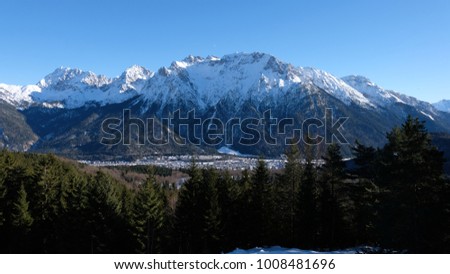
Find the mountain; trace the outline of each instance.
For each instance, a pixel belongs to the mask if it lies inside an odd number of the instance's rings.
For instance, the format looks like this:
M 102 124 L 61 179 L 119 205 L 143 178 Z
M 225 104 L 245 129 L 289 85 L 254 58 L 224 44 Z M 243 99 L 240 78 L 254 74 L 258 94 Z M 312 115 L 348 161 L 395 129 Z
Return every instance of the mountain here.
M 17 107 L 26 106 L 32 102 L 30 95 L 31 93 L 40 91 L 40 87 L 36 85 L 19 86 L 15 85 L 8 85 L 0 83 L 0 100 Z
M 38 139 L 38 137 L 33 131 L 26 121 L 26 117 L 13 106 L 11 104 L 0 99 L 0 149 L 6 148 L 6 149 L 18 151 L 24 151 L 29 150 L 32 146 Z
M 78 158 L 114 159 L 120 157 L 141 158 L 152 154 L 213 153 L 220 148 L 245 154 L 276 156 L 284 152 L 286 137 L 306 128 L 312 123 L 313 134 L 323 135 L 325 127 L 314 123 L 311 118 L 323 120 L 327 113 L 327 109 L 332 109 L 334 122 L 340 117 L 349 117 L 341 129 L 345 138 L 351 144 L 357 139 L 363 143 L 381 147 L 385 141 L 385 133 L 393 127 L 402 123 L 408 114 L 426 121 L 429 130 L 435 132 L 450 132 L 450 114 L 438 110 L 435 106 L 412 97 L 381 88 L 363 76 L 351 76 L 340 78 L 319 69 L 292 66 L 268 54 L 260 53 L 237 53 L 218 57 L 213 56 L 201 57 L 190 56 L 153 72 L 139 66 L 130 67 L 120 76 L 112 78 L 76 69 L 58 68 L 35 85 L 23 87 L 0 84 L 0 99 L 16 109 L 23 117 L 38 139 L 31 148 L 23 147 L 35 151 L 50 151 Z M 246 118 L 257 118 L 261 121 L 252 128 L 278 144 L 273 146 L 263 141 L 250 145 L 240 142 L 252 133 L 251 128 L 246 132 L 232 129 L 228 139 L 212 145 L 202 141 L 197 145 L 180 145 L 175 142 L 163 145 L 138 144 L 137 140 L 143 140 L 143 135 L 156 134 L 166 127 L 165 120 L 176 115 L 178 110 L 182 117 L 187 117 L 189 111 L 195 110 L 195 116 L 203 121 L 208 118 L 218 119 L 224 123 L 235 117 L 244 123 Z M 110 118 L 122 118 L 125 109 L 130 110 L 132 118 L 153 119 L 156 129 L 147 128 L 145 132 L 131 129 L 131 145 L 101 145 L 100 141 L 104 134 L 101 129 L 104 120 Z M 202 126 L 191 128 L 169 128 L 175 140 L 202 135 Z M 293 118 L 293 124 L 284 127 L 286 133 L 280 134 L 280 127 L 265 127 L 271 120 L 284 121 Z M 210 119 L 207 129 L 211 127 Z M 343 150 L 349 152 L 348 146 Z
M 433 106 L 437 109 L 441 111 L 448 112 L 450 112 L 450 100 L 442 100 L 438 102 L 433 104 Z

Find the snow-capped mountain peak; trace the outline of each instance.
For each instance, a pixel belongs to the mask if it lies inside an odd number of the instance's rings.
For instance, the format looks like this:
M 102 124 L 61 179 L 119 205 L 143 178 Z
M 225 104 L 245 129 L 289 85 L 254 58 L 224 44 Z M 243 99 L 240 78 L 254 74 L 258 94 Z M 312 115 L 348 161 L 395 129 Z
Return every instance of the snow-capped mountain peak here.
M 125 70 L 119 77 L 114 78 L 111 84 L 108 88 L 108 91 L 113 94 L 116 93 L 122 94 L 125 93 L 133 93 L 135 96 L 145 85 L 146 81 L 154 76 L 154 72 L 149 70 L 144 67 L 137 65 L 133 65 Z
M 445 112 L 449 112 L 450 114 L 450 100 L 442 100 L 438 102 L 433 104 L 435 108 L 439 110 Z
M 253 102 L 277 102 L 288 95 L 300 98 L 316 93 L 326 93 L 347 105 L 355 104 L 364 108 L 385 108 L 396 103 L 419 107 L 428 115 L 436 115 L 436 109 L 430 104 L 399 93 L 381 88 L 364 76 L 350 76 L 338 78 L 327 72 L 318 69 L 306 67 L 296 67 L 269 54 L 258 52 L 252 53 L 235 53 L 226 55 L 220 58 L 215 56 L 202 57 L 190 55 L 180 61 L 175 61 L 168 67 L 161 67 L 156 74 L 141 66 L 135 65 L 128 68 L 118 77 L 112 78 L 75 68 L 61 67 L 46 76 L 36 86 L 0 86 L 0 98 L 17 106 L 23 107 L 23 103 L 52 104 L 57 103 L 67 108 L 76 108 L 92 101 L 101 105 L 122 102 L 135 96 L 140 96 L 152 104 L 159 104 L 161 108 L 174 102 L 184 102 L 188 105 L 202 109 L 212 107 L 219 102 L 225 100 L 232 101 L 238 106 L 249 100 Z
M 98 88 L 111 83 L 111 79 L 110 79 L 103 75 L 97 75 L 91 71 L 86 72 L 79 69 L 75 69 L 63 67 L 59 67 L 55 71 L 44 77 L 38 84 L 41 88 L 51 88 L 55 90 L 65 90 L 69 88 L 82 88 L 83 84 L 89 86 L 97 87 Z
M 57 84 L 58 82 L 70 80 L 80 75 L 84 72 L 78 69 L 73 69 L 66 67 L 60 67 L 56 69 L 51 73 L 47 75 L 41 80 L 38 82 L 38 86 L 42 87 L 40 88 L 45 88 L 51 85 Z
M 395 103 L 405 103 L 395 92 L 383 89 L 364 76 L 354 75 L 353 75 L 340 78 L 345 82 L 352 87 L 363 93 L 365 97 L 369 99 L 375 105 L 384 107 L 390 104 Z
M 319 118 L 323 117 L 326 108 L 332 108 L 337 117 L 343 115 L 350 118 L 345 128 L 345 138 L 351 142 L 356 139 L 372 139 L 372 146 L 380 146 L 386 131 L 401 123 L 407 115 L 412 115 L 426 121 L 431 131 L 448 132 L 450 128 L 450 113 L 441 112 L 430 104 L 409 96 L 380 87 L 365 77 L 359 76 L 351 76 L 339 78 L 325 71 L 307 67 L 296 67 L 269 54 L 257 53 L 237 53 L 226 55 L 220 58 L 212 56 L 204 57 L 189 56 L 166 67 L 162 67 L 155 73 L 135 64 L 117 77 L 110 78 L 87 71 L 62 67 L 55 70 L 35 86 L 19 86 L 0 84 L 0 104 L 10 104 L 20 109 L 23 114 L 43 128 L 52 129 L 42 137 L 42 148 L 52 147 L 56 141 L 57 149 L 66 149 L 68 143 L 72 149 L 83 151 L 84 147 L 98 147 L 98 137 L 87 138 L 86 132 L 92 136 L 98 136 L 98 129 L 102 120 L 113 115 L 120 115 L 122 108 L 133 109 L 133 114 L 143 119 L 153 116 L 158 117 L 168 117 L 178 110 L 185 111 L 196 110 L 195 116 L 205 118 L 213 117 L 225 122 L 236 118 L 243 119 L 248 117 L 263 118 L 268 110 L 273 118 L 280 119 L 295 117 L 295 122 L 300 124 L 302 120 L 314 117 Z M 268 152 L 272 155 L 281 153 L 283 148 L 266 145 L 262 143 L 255 146 L 219 144 L 219 152 L 237 154 L 236 151 L 255 155 Z M 72 118 L 77 124 L 70 128 L 70 134 L 66 134 L 66 129 L 53 132 L 53 128 L 67 128 L 67 120 Z M 147 152 L 163 152 L 154 146 L 149 146 Z M 233 133 L 233 141 L 245 135 Z M 57 111 L 48 111 L 47 108 L 62 108 Z M 174 146 L 174 151 L 182 151 Z
M 205 58 L 198 56 L 197 56 L 190 55 L 180 61 L 174 61 L 168 69 L 169 70 L 176 70 L 185 69 L 190 66 L 201 63 L 207 61 L 218 61 L 221 59 L 220 58 L 213 56 L 209 56 Z
M 327 72 L 317 69 L 308 67 L 304 68 L 300 67 L 299 70 L 299 76 L 302 82 L 310 83 L 322 89 L 326 92 L 348 105 L 352 103 L 363 106 L 368 107 L 374 107 L 374 105 L 357 89 L 349 85 L 344 81 L 334 76 Z
M 144 81 L 150 78 L 154 75 L 154 73 L 147 69 L 141 66 L 137 65 L 133 65 L 125 70 L 125 71 L 121 76 L 121 77 L 125 82 L 127 84 L 131 84 L 139 80 L 144 80 Z
M 204 58 L 200 56 L 196 56 L 190 55 L 188 56 L 181 61 L 182 62 L 189 64 L 192 64 L 201 62 L 205 61 L 205 58 Z
M 0 99 L 5 101 L 19 108 L 22 108 L 31 103 L 32 99 L 30 95 L 34 92 L 40 92 L 41 88 L 36 85 L 28 85 L 24 86 L 12 85 L 0 84 Z

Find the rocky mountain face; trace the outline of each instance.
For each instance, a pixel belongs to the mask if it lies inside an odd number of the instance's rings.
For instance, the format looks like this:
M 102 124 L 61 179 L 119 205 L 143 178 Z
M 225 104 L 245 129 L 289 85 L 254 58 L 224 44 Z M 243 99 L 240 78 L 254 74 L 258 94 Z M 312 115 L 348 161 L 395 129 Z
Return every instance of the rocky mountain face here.
M 346 141 L 351 144 L 357 139 L 362 143 L 379 146 L 385 142 L 385 133 L 411 115 L 425 121 L 429 130 L 433 132 L 450 132 L 450 113 L 439 110 L 436 106 L 390 90 L 383 89 L 362 76 L 336 77 L 324 71 L 312 68 L 295 67 L 270 55 L 261 53 L 238 53 L 220 57 L 189 57 L 153 72 L 139 66 L 133 66 L 118 77 L 112 78 L 77 69 L 59 68 L 36 84 L 22 87 L 0 84 L 1 115 L 0 120 L 0 145 L 15 150 L 28 150 L 60 153 L 74 158 L 97 159 L 139 158 L 154 154 L 215 153 L 219 148 L 226 147 L 245 154 L 277 156 L 284 152 L 286 138 L 294 136 L 302 137 L 308 127 L 313 138 L 326 135 L 325 124 L 333 125 L 339 118 L 348 117 L 339 129 Z M 140 118 L 146 129 L 138 130 L 136 124 L 130 127 L 128 142 L 102 144 L 102 138 L 111 137 L 113 132 L 124 138 L 128 127 L 123 127 L 125 109 L 129 119 Z M 175 127 L 165 122 L 178 116 L 185 122 L 194 116 L 205 125 Z M 160 135 L 161 129 L 172 137 L 165 145 L 146 142 L 148 136 Z M 212 138 L 205 140 L 205 133 L 223 132 L 222 141 Z M 11 134 L 17 126 L 22 131 L 14 139 Z M 245 127 L 243 131 L 233 125 L 236 121 Z M 260 142 L 247 141 L 258 134 Z M 180 145 L 182 139 L 188 139 L 187 145 Z M 105 121 L 117 121 L 105 127 Z M 223 123 L 222 132 L 217 121 Z
M 26 151 L 30 149 L 35 143 L 38 139 L 38 137 L 27 122 L 26 117 L 12 105 L 0 100 L 0 149 L 5 148 L 10 150 L 21 151 Z

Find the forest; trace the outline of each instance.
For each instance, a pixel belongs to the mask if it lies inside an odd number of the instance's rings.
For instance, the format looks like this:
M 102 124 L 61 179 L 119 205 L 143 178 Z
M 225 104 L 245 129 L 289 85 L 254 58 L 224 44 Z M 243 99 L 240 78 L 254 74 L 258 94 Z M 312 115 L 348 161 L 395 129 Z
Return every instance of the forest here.
M 242 249 L 275 245 L 324 251 L 359 246 L 379 247 L 385 252 L 424 253 L 450 253 L 450 180 L 443 172 L 444 158 L 442 152 L 432 145 L 424 123 L 409 116 L 406 121 L 386 134 L 386 144 L 381 148 L 368 147 L 358 142 L 354 144 L 352 166 L 344 161 L 338 143 L 327 146 L 322 165 L 316 165 L 314 147 L 299 148 L 293 145 L 287 152 L 287 162 L 283 171 L 276 173 L 269 171 L 262 158 L 254 170 L 244 170 L 240 176 L 213 169 L 199 169 L 194 161 L 188 171 L 189 178 L 179 190 L 168 184 L 157 183 L 156 173 L 166 172 L 148 166 L 143 183 L 136 185 L 120 182 L 105 172 L 88 173 L 77 164 L 50 154 L 17 153 L 4 150 L 0 151 L 0 253 L 226 253 L 238 248 Z

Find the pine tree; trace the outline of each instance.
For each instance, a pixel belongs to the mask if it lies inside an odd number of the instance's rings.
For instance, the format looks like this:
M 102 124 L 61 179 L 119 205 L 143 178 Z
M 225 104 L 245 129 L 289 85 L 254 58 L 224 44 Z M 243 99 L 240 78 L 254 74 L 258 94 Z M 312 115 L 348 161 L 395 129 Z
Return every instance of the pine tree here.
M 376 177 L 376 164 L 377 150 L 370 146 L 368 147 L 361 144 L 356 139 L 355 145 L 352 149 L 353 154 L 355 157 L 354 161 L 357 166 L 356 173 L 360 178 L 364 178 L 372 180 Z
M 4 208 L 3 215 L 4 220 L 3 224 L 3 228 L 0 235 L 0 239 L 2 243 L 0 246 L 1 250 L 5 253 L 18 253 L 25 252 L 24 237 L 27 236 L 32 224 L 32 220 L 28 205 L 28 198 L 25 191 L 25 185 L 28 185 L 31 178 L 26 166 L 26 162 L 21 159 L 12 153 L 7 153 L 4 159 L 4 171 L 3 176 L 4 180 L 2 206 Z
M 216 253 L 220 251 L 223 237 L 222 222 L 221 216 L 222 218 L 221 208 L 219 203 L 218 182 L 218 176 L 217 172 L 213 169 L 209 169 L 203 171 L 203 184 L 205 188 L 205 195 L 207 195 L 207 206 L 206 211 L 204 214 L 205 222 L 203 232 L 203 253 Z
M 260 158 L 254 171 L 251 178 L 252 183 L 251 188 L 251 201 L 249 205 L 249 216 L 250 228 L 249 232 L 253 243 L 256 246 L 263 246 L 267 240 L 268 228 L 268 224 L 270 221 L 271 216 L 266 214 L 269 209 L 268 198 L 269 182 L 269 172 L 266 165 L 265 161 L 261 158 Z
M 16 252 L 24 252 L 27 250 L 28 234 L 30 231 L 33 223 L 33 219 L 29 211 L 29 204 L 27 198 L 27 194 L 22 183 L 17 194 L 17 200 L 13 204 L 11 210 L 11 226 L 13 230 L 12 236 L 13 244 L 11 251 Z
M 221 228 L 222 240 L 221 242 L 222 252 L 226 252 L 242 245 L 240 238 L 244 234 L 243 229 L 242 215 L 243 203 L 242 194 L 243 196 L 243 190 L 239 181 L 232 178 L 229 171 L 225 171 L 219 178 L 217 184 L 218 201 L 221 215 L 220 217 L 221 221 Z
M 300 159 L 300 153 L 298 148 L 295 144 L 290 147 L 291 150 L 287 153 L 287 163 L 286 163 L 284 176 L 282 178 L 284 185 L 283 187 L 281 195 L 276 195 L 279 197 L 284 199 L 282 200 L 278 199 L 277 205 L 281 205 L 285 204 L 288 208 L 288 211 L 283 208 L 279 209 L 279 216 L 283 215 L 282 213 L 287 211 L 289 213 L 287 220 L 283 220 L 280 225 L 283 223 L 289 223 L 287 231 L 289 236 L 290 236 L 289 241 L 292 245 L 298 241 L 298 235 L 296 232 L 298 229 L 296 220 L 296 216 L 298 211 L 298 195 L 301 184 L 301 172 L 302 174 Z M 284 237 L 286 235 L 281 235 Z
M 5 182 L 6 176 L 6 168 L 3 161 L 3 155 L 7 152 L 3 151 L 0 151 L 0 235 L 4 224 L 5 219 L 4 218 L 5 203 L 4 199 L 6 194 Z
M 305 248 L 312 248 L 317 246 L 317 234 L 319 229 L 318 226 L 318 212 L 319 208 L 318 203 L 319 188 L 317 180 L 317 174 L 316 169 L 312 161 L 312 154 L 307 150 L 306 155 L 306 161 L 303 168 L 301 183 L 298 198 L 298 206 L 296 223 L 299 228 L 298 231 L 299 238 L 297 244 Z
M 90 253 L 112 253 L 116 244 L 117 237 L 115 229 L 120 219 L 120 198 L 118 189 L 111 178 L 104 173 L 99 171 L 95 176 L 90 178 L 88 185 L 88 206 L 86 210 L 87 224 L 89 233 L 90 249 Z
M 384 187 L 386 192 L 383 210 L 384 239 L 388 244 L 398 248 L 406 248 L 412 251 L 425 251 L 433 249 L 433 245 L 440 245 L 443 233 L 440 229 L 440 219 L 444 216 L 441 205 L 448 199 L 441 196 L 441 192 L 443 185 L 443 153 L 438 151 L 432 144 L 424 123 L 415 118 L 409 116 L 400 128 L 394 128 L 387 136 L 388 142 L 382 151 L 382 176 L 380 184 Z
M 337 144 L 330 144 L 327 149 L 327 154 L 322 158 L 324 162 L 323 166 L 321 168 L 321 183 L 322 187 L 321 196 L 321 227 L 323 243 L 325 246 L 332 247 L 336 247 L 336 236 L 338 228 L 338 223 L 340 216 L 338 199 L 337 194 L 337 189 L 344 179 L 345 173 L 345 165 L 340 150 L 340 146 Z
M 202 173 L 195 163 L 193 162 L 188 171 L 190 178 L 182 187 L 180 191 L 175 214 L 175 231 L 174 231 L 179 239 L 179 253 L 201 253 L 203 245 L 202 240 L 202 235 L 205 223 L 204 216 L 208 207 L 208 203 L 206 197 L 207 193 L 204 192 L 202 183 L 203 181 Z
M 138 243 L 138 252 L 143 253 L 154 253 L 160 251 L 159 246 L 161 243 L 161 230 L 164 224 L 165 218 L 165 207 L 163 195 L 158 185 L 156 185 L 156 179 L 154 173 L 154 169 L 150 169 L 147 180 L 141 185 L 137 193 L 134 206 L 134 214 L 133 218 L 134 222 L 135 236 Z
M 88 179 L 85 177 L 75 172 L 69 174 L 69 178 L 66 184 L 64 198 L 66 201 L 66 206 L 64 210 L 58 218 L 58 223 L 55 229 L 59 233 L 57 245 L 55 253 L 88 253 L 92 252 L 92 248 L 90 228 L 87 224 L 90 222 L 89 194 Z
M 21 184 L 18 194 L 17 199 L 13 204 L 11 215 L 12 219 L 12 225 L 21 235 L 25 235 L 28 233 L 33 222 L 33 219 L 29 211 L 29 203 L 27 199 L 27 194 L 23 184 Z
M 230 215 L 229 219 L 231 220 L 228 230 L 230 233 L 230 239 L 234 239 L 235 245 L 229 247 L 233 248 L 239 247 L 242 248 L 251 248 L 255 246 L 255 235 L 253 230 L 255 225 L 254 220 L 255 219 L 253 205 L 253 196 L 252 179 L 249 171 L 245 169 L 243 171 L 240 179 L 234 182 L 234 187 L 231 188 L 230 195 L 232 201 L 230 210 L 229 211 Z

